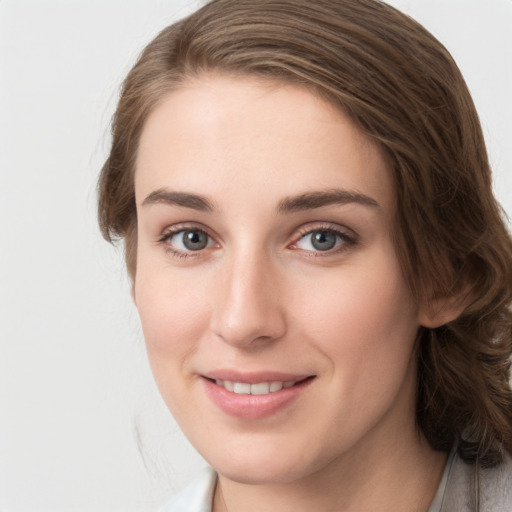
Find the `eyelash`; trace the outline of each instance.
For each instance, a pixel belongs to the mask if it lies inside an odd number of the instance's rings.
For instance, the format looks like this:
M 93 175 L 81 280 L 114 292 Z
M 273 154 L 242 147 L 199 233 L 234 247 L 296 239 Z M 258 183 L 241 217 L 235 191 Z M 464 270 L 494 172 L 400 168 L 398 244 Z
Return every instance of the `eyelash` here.
M 308 236 L 316 232 L 324 232 L 336 235 L 338 247 L 324 251 L 318 250 L 303 250 L 310 257 L 325 257 L 340 253 L 345 251 L 358 243 L 357 236 L 349 234 L 338 226 L 333 224 L 326 223 L 313 226 L 313 227 L 304 226 L 298 230 L 298 235 L 288 247 L 292 247 Z M 201 256 L 208 247 L 194 251 L 184 251 L 174 248 L 170 243 L 171 238 L 180 233 L 189 231 L 202 233 L 207 236 L 209 240 L 214 240 L 212 236 L 204 228 L 192 225 L 177 225 L 164 232 L 156 242 L 164 246 L 165 251 L 169 253 L 174 257 L 184 259 Z
M 300 228 L 298 232 L 299 236 L 295 238 L 295 240 L 291 246 L 295 245 L 309 235 L 319 232 L 334 234 L 337 239 L 336 244 L 340 243 L 337 247 L 323 251 L 318 250 L 314 251 L 304 250 L 308 255 L 310 257 L 326 257 L 341 253 L 356 245 L 358 241 L 356 234 L 349 234 L 337 225 L 328 223 L 323 224 L 318 224 L 312 227 L 306 226 Z
M 208 232 L 208 231 L 201 227 L 192 225 L 177 225 L 165 231 L 157 241 L 160 244 L 164 246 L 165 251 L 172 255 L 174 257 L 184 259 L 200 256 L 205 250 L 191 251 L 183 251 L 175 248 L 170 245 L 170 239 L 177 234 L 188 231 L 193 232 L 199 232 L 205 234 L 211 241 L 213 238 Z

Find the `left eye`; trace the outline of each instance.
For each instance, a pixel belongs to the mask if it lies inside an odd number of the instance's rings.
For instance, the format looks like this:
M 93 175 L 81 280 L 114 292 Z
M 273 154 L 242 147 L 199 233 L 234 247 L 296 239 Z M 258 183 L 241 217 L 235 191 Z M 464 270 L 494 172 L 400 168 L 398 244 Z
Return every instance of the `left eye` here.
M 350 241 L 348 237 L 342 233 L 332 230 L 321 229 L 309 232 L 300 238 L 294 245 L 300 249 L 310 251 L 320 251 L 325 252 L 336 248 L 346 242 Z
M 176 250 L 185 252 L 194 251 L 199 251 L 213 245 L 213 242 L 207 233 L 198 229 L 187 229 L 185 230 L 181 230 L 174 233 L 168 237 L 168 243 Z

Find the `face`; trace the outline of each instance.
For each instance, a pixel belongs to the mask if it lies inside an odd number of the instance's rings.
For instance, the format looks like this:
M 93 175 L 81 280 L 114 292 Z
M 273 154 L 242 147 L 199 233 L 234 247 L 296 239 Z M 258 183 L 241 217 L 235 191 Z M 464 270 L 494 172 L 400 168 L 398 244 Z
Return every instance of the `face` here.
M 294 86 L 264 83 L 251 79 L 210 76 L 192 81 L 166 97 L 147 120 L 140 142 L 135 179 L 138 222 L 137 269 L 133 295 L 139 311 L 152 370 L 164 400 L 189 439 L 212 466 L 227 478 L 252 483 L 297 481 L 335 464 L 384 449 L 396 438 L 414 430 L 415 366 L 413 352 L 420 314 L 400 270 L 392 239 L 395 194 L 386 162 L 378 148 L 357 130 L 347 117 L 311 93 Z

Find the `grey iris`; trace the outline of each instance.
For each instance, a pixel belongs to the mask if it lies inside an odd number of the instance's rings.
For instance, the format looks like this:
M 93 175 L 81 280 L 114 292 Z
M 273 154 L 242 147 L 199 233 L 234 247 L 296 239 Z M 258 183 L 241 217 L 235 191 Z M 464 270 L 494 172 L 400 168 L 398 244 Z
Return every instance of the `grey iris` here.
M 198 230 L 192 231 L 185 231 L 183 234 L 183 244 L 188 250 L 195 251 L 203 249 L 207 246 L 208 242 L 208 238 L 207 234 L 203 232 Z
M 314 248 L 320 251 L 326 251 L 331 249 L 335 247 L 336 243 L 336 234 L 330 231 L 317 231 L 311 234 L 311 243 Z

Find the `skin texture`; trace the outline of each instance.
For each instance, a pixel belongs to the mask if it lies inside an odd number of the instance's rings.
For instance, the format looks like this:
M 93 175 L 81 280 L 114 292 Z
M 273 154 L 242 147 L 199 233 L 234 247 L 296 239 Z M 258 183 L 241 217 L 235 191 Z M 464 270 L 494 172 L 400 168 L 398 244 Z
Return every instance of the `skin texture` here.
M 377 146 L 362 135 L 347 117 L 311 93 L 294 86 L 259 82 L 252 78 L 206 76 L 192 81 L 165 97 L 148 119 L 140 141 L 135 179 L 138 222 L 137 268 L 133 297 L 139 311 L 152 370 L 164 400 L 191 442 L 220 475 L 214 504 L 215 510 L 276 511 L 428 510 L 443 469 L 445 455 L 432 451 L 416 430 L 414 421 L 415 367 L 414 348 L 418 326 L 436 323 L 414 301 L 400 269 L 391 236 L 395 197 L 388 167 Z M 221 369 L 242 372 L 280 372 L 314 377 L 294 401 L 270 415 L 255 419 L 234 417 L 225 413 L 207 397 L 203 375 Z M 371 198 L 376 204 L 349 202 L 282 211 L 285 198 L 336 189 Z M 199 229 L 208 234 L 206 248 L 195 251 L 187 250 L 179 233 L 171 237 L 170 230 Z M 162 198 L 162 191 L 200 195 L 207 199 L 209 209 L 172 204 Z M 311 243 L 311 231 L 339 230 L 333 250 L 319 251 Z

